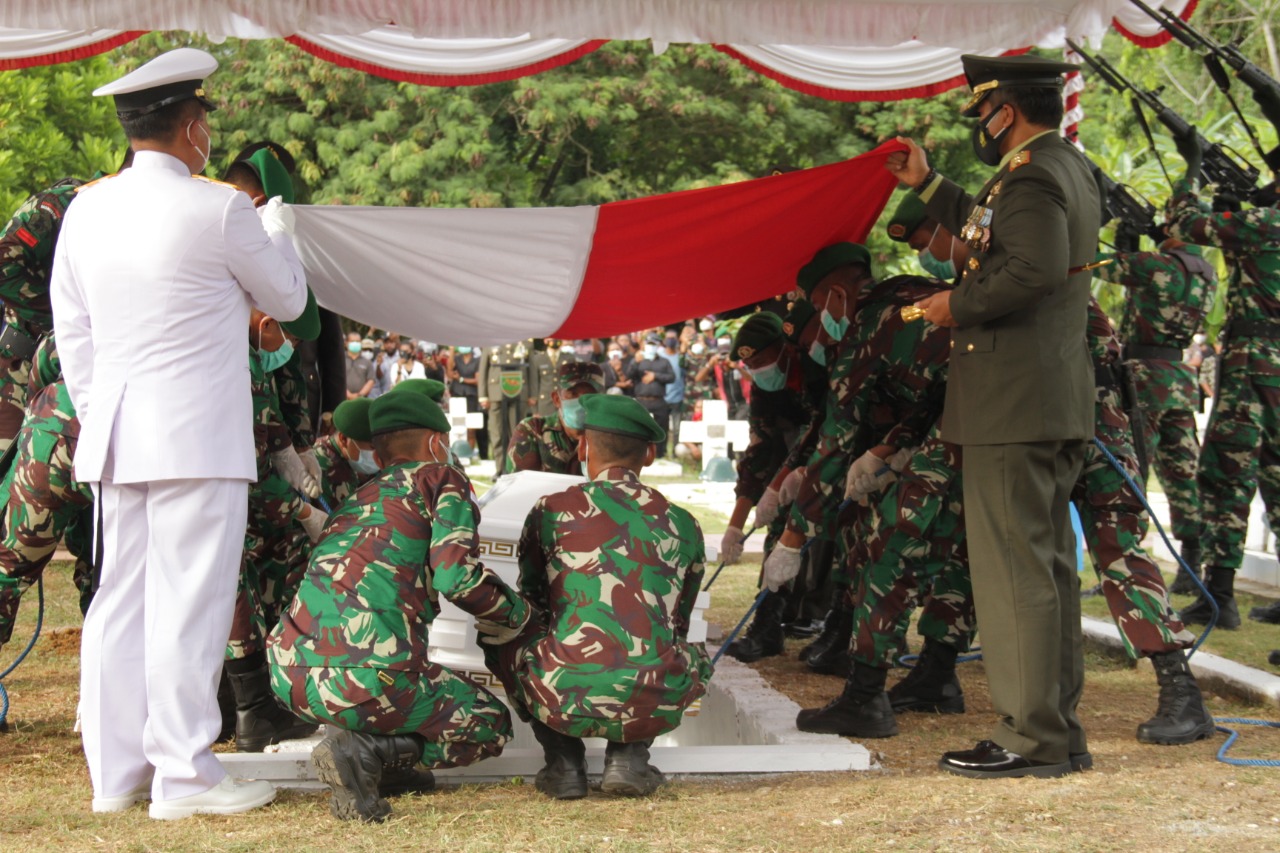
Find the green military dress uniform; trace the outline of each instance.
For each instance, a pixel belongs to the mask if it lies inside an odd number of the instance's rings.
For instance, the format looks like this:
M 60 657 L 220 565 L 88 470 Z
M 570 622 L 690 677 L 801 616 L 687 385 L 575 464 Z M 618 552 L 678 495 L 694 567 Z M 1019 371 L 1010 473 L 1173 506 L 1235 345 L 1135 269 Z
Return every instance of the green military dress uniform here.
M 74 582 L 79 592 L 81 612 L 86 612 L 92 596 L 92 494 L 87 485 L 74 480 L 72 465 L 80 424 L 62 378 L 54 337 L 50 334 L 42 338 L 34 359 L 28 411 L 17 436 L 0 491 L 4 509 L 4 528 L 0 543 L 0 645 L 9 642 L 21 595 L 39 579 L 52 557 L 59 541 L 63 539 L 75 559 Z
M 1178 540 L 1198 542 L 1200 535 L 1200 508 L 1195 476 L 1200 449 L 1194 416 L 1199 407 L 1199 388 L 1195 369 L 1183 361 L 1183 353 L 1202 326 L 1215 298 L 1216 275 L 1204 259 L 1183 250 L 1167 252 L 1124 252 L 1099 255 L 1099 259 L 1112 262 L 1095 270 L 1095 278 L 1125 287 L 1126 299 L 1118 334 L 1124 345 L 1124 359 L 1132 374 L 1143 422 L 1143 440 L 1154 470 L 1169 501 L 1172 533 Z
M 1068 504 L 1083 463 L 1084 444 L 1093 434 L 1093 372 L 1085 337 L 1090 275 L 1069 271 L 1095 260 L 1100 216 L 1099 194 L 1084 156 L 1051 129 L 1007 155 L 977 197 L 940 177 L 919 188 L 930 217 L 969 243 L 971 255 L 949 303 L 955 327 L 941 437 L 963 447 L 965 515 L 975 600 L 993 705 L 1000 719 L 990 741 L 1031 761 L 1064 766 L 1069 755 L 1088 751 L 1076 709 L 1083 687 L 1083 645 L 1080 633 L 1079 586 Z M 1042 61 L 965 57 L 966 72 L 979 97 L 1027 76 L 1059 81 L 1069 65 Z
M 487 420 L 491 458 L 501 466 L 516 428 L 528 413 L 529 357 L 530 345 L 523 341 L 485 349 L 477 376 L 480 399 L 488 401 Z

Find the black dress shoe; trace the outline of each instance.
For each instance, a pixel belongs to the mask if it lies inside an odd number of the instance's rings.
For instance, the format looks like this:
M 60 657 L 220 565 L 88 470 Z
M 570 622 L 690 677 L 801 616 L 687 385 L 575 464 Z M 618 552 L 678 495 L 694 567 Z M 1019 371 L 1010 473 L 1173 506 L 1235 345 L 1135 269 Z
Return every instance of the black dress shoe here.
M 1073 771 L 1071 761 L 1055 762 L 1039 762 L 1028 759 L 1007 750 L 992 741 L 981 741 L 971 750 L 946 752 L 939 762 L 940 769 L 971 778 L 1010 778 L 1030 776 L 1044 778 L 1058 777 Z

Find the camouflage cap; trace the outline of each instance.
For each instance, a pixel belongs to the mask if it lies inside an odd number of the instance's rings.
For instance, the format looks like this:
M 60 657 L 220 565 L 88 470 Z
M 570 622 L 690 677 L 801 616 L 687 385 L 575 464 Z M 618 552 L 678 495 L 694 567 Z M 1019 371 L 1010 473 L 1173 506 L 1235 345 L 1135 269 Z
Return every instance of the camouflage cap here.
M 358 441 L 369 441 L 371 437 L 369 414 L 372 401 L 367 398 L 361 397 L 351 400 L 342 401 L 335 409 L 332 417 L 334 426 L 337 431 L 348 438 Z
M 869 251 L 863 245 L 847 242 L 841 242 L 820 249 L 809 263 L 801 268 L 797 276 L 797 285 L 806 295 L 810 295 L 824 277 L 834 270 L 850 264 L 863 264 L 871 271 L 871 260 Z
M 582 398 L 582 405 L 585 411 L 585 429 L 632 437 L 655 443 L 665 441 L 666 433 L 635 398 L 619 395 L 597 394 Z
M 916 192 L 907 192 L 899 203 L 887 225 L 887 232 L 889 237 L 898 242 L 907 242 L 908 238 L 924 223 L 929 220 L 924 203 Z
M 298 318 L 280 324 L 283 329 L 298 338 L 305 341 L 314 341 L 319 337 L 320 329 L 320 321 L 317 305 L 314 294 L 308 285 L 307 290 L 307 301 L 302 313 Z
M 372 402 L 369 409 L 370 436 L 411 429 L 424 429 L 447 433 L 451 430 L 449 421 L 440 405 L 421 393 L 407 392 L 397 393 L 393 391 L 382 395 Z
M 423 378 L 404 379 L 394 386 L 389 393 L 414 393 L 424 396 L 437 403 L 442 402 L 445 389 L 445 385 L 438 380 Z
M 558 388 L 562 391 L 568 391 L 580 384 L 589 384 L 595 393 L 604 393 L 604 376 L 602 368 L 593 362 L 575 361 L 564 361 L 558 367 Z
M 785 338 L 782 319 L 776 314 L 766 311 L 759 311 L 747 318 L 737 331 L 730 348 L 731 357 L 735 359 L 747 359 Z
M 798 344 L 808 324 L 817 316 L 818 312 L 811 302 L 805 299 L 798 299 L 791 307 L 783 322 L 783 332 L 792 343 Z

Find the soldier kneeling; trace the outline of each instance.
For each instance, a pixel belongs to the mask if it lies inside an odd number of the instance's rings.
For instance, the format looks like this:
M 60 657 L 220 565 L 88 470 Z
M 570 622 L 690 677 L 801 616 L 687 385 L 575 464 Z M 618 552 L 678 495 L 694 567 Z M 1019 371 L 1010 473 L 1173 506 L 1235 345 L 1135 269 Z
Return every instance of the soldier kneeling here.
M 502 680 L 509 700 L 521 718 L 529 721 L 544 751 L 546 765 L 537 775 L 536 788 L 556 799 L 577 799 L 587 795 L 584 736 L 608 739 L 602 789 L 613 794 L 646 795 L 663 783 L 663 775 L 647 762 L 653 739 L 678 727 L 685 709 L 703 694 L 712 669 L 704 648 L 686 641 L 690 620 L 704 571 L 704 544 L 701 529 L 693 517 L 638 480 L 639 471 L 653 460 L 665 433 L 639 403 L 630 397 L 592 394 L 581 398 L 586 424 L 577 454 L 590 481 L 542 498 L 526 518 L 519 547 L 520 590 L 539 613 L 514 641 L 501 645 L 498 627 L 479 623 L 489 668 Z
M 422 763 L 430 767 L 462 766 L 499 754 L 512 733 L 509 714 L 498 699 L 478 685 L 427 658 L 429 624 L 438 613 L 438 596 L 514 635 L 529 618 L 528 604 L 478 561 L 478 512 L 466 474 L 449 464 L 448 421 L 439 405 L 415 389 L 398 387 L 370 404 L 369 425 L 379 474 L 358 488 L 330 518 L 313 550 L 306 576 L 288 611 L 270 637 L 268 649 L 275 695 L 301 717 L 341 728 L 315 748 L 312 756 L 320 778 L 334 790 L 330 809 L 337 818 L 381 821 L 392 811 L 378 789 L 392 773 L 403 775 Z

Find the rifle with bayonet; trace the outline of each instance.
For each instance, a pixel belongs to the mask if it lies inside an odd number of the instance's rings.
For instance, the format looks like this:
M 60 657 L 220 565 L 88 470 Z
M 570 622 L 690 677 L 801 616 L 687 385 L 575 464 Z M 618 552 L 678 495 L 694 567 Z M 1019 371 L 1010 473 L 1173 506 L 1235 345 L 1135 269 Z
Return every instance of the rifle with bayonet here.
M 1067 44 L 1086 61 L 1092 70 L 1117 92 L 1130 92 L 1135 114 L 1149 139 L 1151 134 L 1140 106 L 1146 106 L 1175 138 L 1189 136 L 1194 132 L 1195 143 L 1202 153 L 1202 172 L 1208 182 L 1217 185 L 1218 192 L 1240 199 L 1249 198 L 1257 188 L 1259 170 L 1234 152 L 1235 157 L 1229 156 L 1225 147 L 1209 141 L 1188 122 L 1161 100 L 1159 90 L 1142 90 L 1126 78 L 1104 58 L 1092 55 L 1069 39 Z M 1153 152 L 1159 157 L 1152 142 Z
M 1163 8 L 1156 10 L 1140 0 L 1130 1 L 1155 20 L 1176 39 L 1200 55 L 1215 84 L 1227 95 L 1264 161 L 1274 171 L 1280 170 L 1280 144 L 1268 152 L 1263 152 L 1256 135 L 1245 120 L 1229 91 L 1230 82 L 1222 63 L 1231 67 L 1240 81 L 1250 88 L 1263 114 L 1280 134 L 1280 82 L 1246 57 L 1236 44 L 1223 44 L 1200 32 L 1180 17 Z

